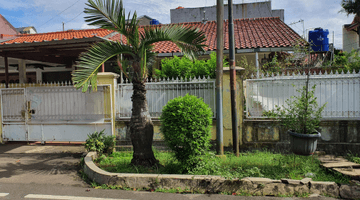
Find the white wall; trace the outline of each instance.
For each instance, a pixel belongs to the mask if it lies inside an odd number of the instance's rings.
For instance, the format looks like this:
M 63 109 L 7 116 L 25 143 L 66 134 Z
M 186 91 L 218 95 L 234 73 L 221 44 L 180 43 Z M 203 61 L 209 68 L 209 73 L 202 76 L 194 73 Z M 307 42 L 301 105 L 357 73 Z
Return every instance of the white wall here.
M 250 18 L 271 17 L 280 17 L 281 20 L 284 21 L 284 9 L 271 10 L 271 1 L 267 1 L 265 2 L 259 2 L 239 4 L 233 4 L 233 15 L 234 19 Z M 212 6 L 208 7 L 175 9 L 171 9 L 170 12 L 171 23 L 194 22 L 199 22 L 203 20 L 204 16 L 204 10 L 205 12 L 205 18 L 209 21 L 216 21 L 216 6 Z M 224 4 L 224 20 L 228 19 L 228 6 Z
M 353 50 L 351 49 L 359 49 L 359 35 L 354 31 L 347 31 L 345 27 L 343 27 L 343 51 L 350 52 Z

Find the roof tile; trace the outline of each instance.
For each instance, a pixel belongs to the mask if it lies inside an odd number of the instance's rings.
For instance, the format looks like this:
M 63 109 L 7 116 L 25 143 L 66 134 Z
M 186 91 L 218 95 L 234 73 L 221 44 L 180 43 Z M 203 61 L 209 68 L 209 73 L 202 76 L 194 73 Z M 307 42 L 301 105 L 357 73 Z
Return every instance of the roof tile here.
M 24 34 L 12 40 L 7 41 L 0 44 L 26 43 L 41 42 L 43 42 L 57 40 L 63 40 L 76 39 L 89 38 L 97 36 L 100 37 L 104 37 L 108 35 L 113 32 L 108 30 L 102 29 L 87 29 L 85 30 L 71 30 L 58 32 L 54 32 L 35 34 Z

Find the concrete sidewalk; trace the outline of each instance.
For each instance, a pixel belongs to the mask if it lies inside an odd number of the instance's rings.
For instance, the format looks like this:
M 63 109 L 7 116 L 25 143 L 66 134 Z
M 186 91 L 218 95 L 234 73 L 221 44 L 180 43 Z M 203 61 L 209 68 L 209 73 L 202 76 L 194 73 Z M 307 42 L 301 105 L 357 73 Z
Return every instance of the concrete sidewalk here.
M 27 145 L 27 143 L 12 143 L 10 142 L 5 144 L 0 144 L 0 183 L 19 183 L 28 184 L 32 183 L 71 186 L 89 187 L 88 185 L 79 178 L 78 173 L 80 159 L 85 150 L 84 145 L 44 144 L 46 145 Z

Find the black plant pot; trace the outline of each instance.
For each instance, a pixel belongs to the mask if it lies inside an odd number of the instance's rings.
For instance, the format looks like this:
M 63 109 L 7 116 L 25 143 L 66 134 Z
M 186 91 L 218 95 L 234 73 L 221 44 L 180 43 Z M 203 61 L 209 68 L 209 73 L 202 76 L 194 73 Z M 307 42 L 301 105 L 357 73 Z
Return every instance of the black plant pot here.
M 321 136 L 322 135 L 318 132 L 315 133 L 317 134 L 302 134 L 294 132 L 290 130 L 288 132 L 290 136 L 290 140 L 291 150 L 294 154 L 301 155 L 310 156 L 308 155 L 313 155 L 316 150 L 317 146 L 317 141 Z

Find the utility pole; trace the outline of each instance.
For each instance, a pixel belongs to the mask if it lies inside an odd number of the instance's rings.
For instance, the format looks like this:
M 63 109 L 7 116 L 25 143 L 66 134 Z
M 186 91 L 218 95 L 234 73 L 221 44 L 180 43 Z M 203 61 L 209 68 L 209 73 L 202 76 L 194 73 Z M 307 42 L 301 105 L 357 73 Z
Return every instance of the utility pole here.
M 222 99 L 223 81 L 223 52 L 224 40 L 223 29 L 224 19 L 223 21 L 224 15 L 224 5 L 223 0 L 217 0 L 217 48 L 216 53 L 217 51 L 216 57 L 217 55 L 216 68 L 216 127 L 217 149 L 217 153 L 218 155 L 222 155 L 224 154 L 223 143 L 223 114 L 222 109 L 223 103 Z
M 234 38 L 234 34 L 233 13 L 233 2 L 232 0 L 228 0 L 228 11 L 229 15 L 228 20 L 229 48 L 229 54 L 230 74 L 230 78 L 231 100 L 231 106 L 232 124 L 233 146 L 233 150 L 237 157 L 239 156 L 239 137 L 238 133 L 237 116 L 236 94 L 236 82 L 235 55 Z
M 63 32 L 64 30 L 64 22 L 62 22 L 63 28 Z
M 335 49 L 334 44 L 335 44 L 334 41 L 334 30 L 333 32 L 333 36 L 332 40 L 333 40 L 332 50 L 331 61 L 334 61 L 334 47 Z

